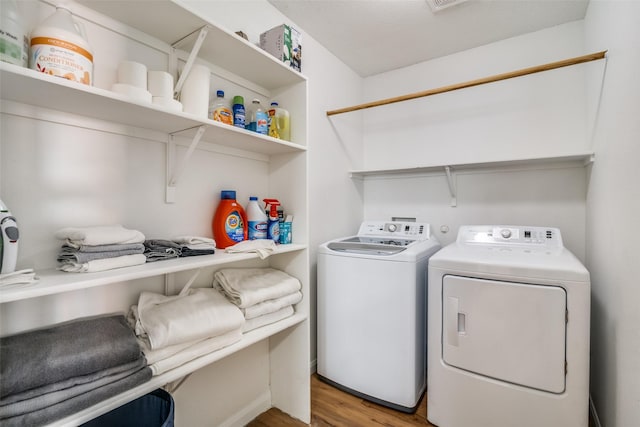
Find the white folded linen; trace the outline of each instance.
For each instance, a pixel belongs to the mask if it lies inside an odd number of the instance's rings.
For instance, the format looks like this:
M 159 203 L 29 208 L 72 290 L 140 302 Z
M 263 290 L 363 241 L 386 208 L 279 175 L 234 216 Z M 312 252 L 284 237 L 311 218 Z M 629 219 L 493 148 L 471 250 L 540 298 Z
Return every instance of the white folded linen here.
M 294 314 L 294 310 L 292 306 L 287 306 L 275 312 L 266 314 L 255 318 L 249 319 L 246 321 L 242 328 L 243 333 L 245 333 L 255 329 L 266 325 L 271 324 L 286 318 Z
M 196 236 L 174 236 L 171 240 L 176 243 L 180 244 L 189 245 L 196 245 L 201 244 L 212 245 L 215 247 L 216 243 L 214 239 L 206 237 Z
M 68 272 L 85 272 L 87 273 L 104 271 L 119 268 L 144 264 L 146 262 L 146 258 L 144 254 L 133 254 L 116 257 L 92 260 L 82 263 L 70 260 L 65 260 L 57 269 Z
M 188 362 L 233 344 L 241 340 L 242 336 L 242 331 L 241 327 L 218 336 L 202 340 L 192 343 L 178 351 L 162 359 L 157 360 L 152 363 L 148 363 L 153 375 L 159 375 L 172 369 L 179 367 Z
M 34 283 L 39 280 L 38 276 L 36 274 L 33 269 L 26 269 L 15 271 L 10 273 L 0 274 L 0 288 L 10 288 L 8 287 L 27 285 Z
M 68 245 L 76 247 L 83 245 L 127 244 L 130 243 L 142 243 L 146 240 L 144 234 L 139 231 L 124 228 L 122 225 L 113 225 L 111 226 L 77 227 L 69 227 L 61 229 L 54 234 L 56 238 L 62 240 L 66 240 Z
M 276 245 L 274 241 L 270 239 L 259 239 L 255 240 L 247 240 L 239 242 L 225 249 L 225 252 L 230 253 L 249 253 L 253 252 L 257 253 L 260 258 L 264 259 L 271 255 L 276 248 Z
M 296 304 L 302 300 L 302 294 L 299 290 L 293 293 L 282 297 L 269 300 L 241 309 L 244 315 L 245 319 L 250 319 L 275 312 L 287 306 L 290 306 Z
M 300 290 L 301 285 L 298 279 L 280 270 L 269 268 L 230 268 L 217 271 L 214 275 L 213 286 L 223 292 L 231 302 L 241 308 L 246 308 L 264 301 L 282 297 Z
M 241 327 L 244 322 L 244 317 L 240 310 L 215 289 L 207 288 L 190 289 L 185 295 L 170 296 L 144 291 L 139 296 L 138 305 L 131 308 L 131 312 L 135 320 L 135 331 L 138 336 L 148 338 L 151 349 L 157 349 L 169 346 L 217 336 Z

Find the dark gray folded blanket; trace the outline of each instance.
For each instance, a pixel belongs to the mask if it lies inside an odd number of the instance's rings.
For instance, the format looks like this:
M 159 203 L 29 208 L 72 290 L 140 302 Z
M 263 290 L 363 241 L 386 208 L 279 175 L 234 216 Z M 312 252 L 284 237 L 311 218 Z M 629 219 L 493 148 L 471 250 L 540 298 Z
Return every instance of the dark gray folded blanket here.
M 149 240 L 145 240 L 144 244 L 145 248 L 144 254 L 147 258 L 147 262 L 152 262 L 175 258 L 179 257 L 181 254 L 181 245 L 175 243 L 169 240 L 157 239 L 151 239 Z
M 36 411 L 54 405 L 71 398 L 122 379 L 133 374 L 147 366 L 146 359 L 141 356 L 138 360 L 122 365 L 92 374 L 68 379 L 54 384 L 47 385 L 24 392 L 11 395 L 6 399 L 0 400 L 0 420 Z
M 181 257 L 197 256 L 214 254 L 216 250 L 212 249 L 192 249 L 187 246 L 182 246 L 181 249 Z
M 99 259 L 112 258 L 126 255 L 137 254 L 142 254 L 146 247 L 141 243 L 137 244 L 116 244 L 106 245 L 88 246 L 84 245 L 79 248 L 75 248 L 67 245 L 63 245 L 57 259 L 60 262 L 71 261 L 81 263 L 83 263 Z
M 121 379 L 68 399 L 56 404 L 18 416 L 4 419 L 0 424 L 4 427 L 36 427 L 48 424 L 94 405 L 118 394 L 122 393 L 150 380 L 152 376 L 150 367 L 145 367 L 128 376 Z
M 46 385 L 56 383 L 71 378 L 90 374 L 138 360 L 142 354 L 134 333 L 127 323 L 123 314 L 78 319 L 51 327 L 0 338 L 0 400 L 10 395 Z

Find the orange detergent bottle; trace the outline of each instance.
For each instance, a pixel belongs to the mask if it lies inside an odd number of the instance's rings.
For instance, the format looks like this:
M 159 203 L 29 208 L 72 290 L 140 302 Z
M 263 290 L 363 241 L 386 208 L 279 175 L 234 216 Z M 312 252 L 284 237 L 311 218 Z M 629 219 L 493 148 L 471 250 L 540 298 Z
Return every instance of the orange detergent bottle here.
M 248 238 L 248 231 L 246 215 L 243 208 L 236 200 L 236 192 L 231 190 L 223 190 L 221 193 L 221 200 L 215 212 L 212 222 L 212 229 L 217 248 L 224 249 Z

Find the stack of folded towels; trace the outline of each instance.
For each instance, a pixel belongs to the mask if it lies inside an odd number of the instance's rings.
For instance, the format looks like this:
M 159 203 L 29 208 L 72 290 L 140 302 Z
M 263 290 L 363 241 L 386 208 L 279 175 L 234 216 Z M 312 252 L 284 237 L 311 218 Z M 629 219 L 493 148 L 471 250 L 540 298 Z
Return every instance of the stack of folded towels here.
M 144 242 L 146 237 L 140 231 L 127 229 L 120 225 L 112 226 L 80 227 L 71 227 L 62 229 L 55 233 L 56 238 L 64 241 L 57 260 L 61 263 L 59 269 L 68 272 L 96 272 L 142 264 L 146 263 L 146 258 L 143 254 L 145 250 Z
M 150 292 L 142 292 L 136 305 L 132 306 L 128 318 L 129 324 L 133 327 L 148 364 L 155 376 L 177 367 L 197 358 L 237 342 L 241 339 L 244 318 L 240 310 L 217 291 L 211 288 L 199 288 L 197 289 L 188 289 L 175 296 L 167 296 Z
M 298 279 L 280 270 L 269 268 L 230 268 L 218 270 L 214 275 L 213 287 L 219 290 L 235 305 L 240 308 L 245 318 L 243 333 L 268 324 L 276 322 L 290 316 L 295 312 L 293 306 L 302 300 L 301 285 Z
M 21 333 L 16 335 L 0 338 L 0 426 L 40 426 L 65 417 L 132 388 L 149 380 L 151 373 L 134 334 L 122 314 L 79 319 L 43 329 Z
M 147 262 L 152 262 L 177 258 L 184 257 L 215 254 L 215 240 L 210 238 L 194 236 L 179 236 L 170 240 L 164 239 L 149 239 L 144 241 L 144 254 L 147 258 Z

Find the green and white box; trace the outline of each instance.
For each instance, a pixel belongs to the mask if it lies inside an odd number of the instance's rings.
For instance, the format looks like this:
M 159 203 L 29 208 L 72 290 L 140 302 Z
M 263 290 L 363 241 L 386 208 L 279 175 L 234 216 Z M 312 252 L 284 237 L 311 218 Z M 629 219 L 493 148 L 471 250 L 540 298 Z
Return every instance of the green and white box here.
M 301 72 L 302 42 L 302 34 L 294 28 L 286 24 L 282 24 L 265 32 L 260 35 L 260 47 L 292 68 Z

